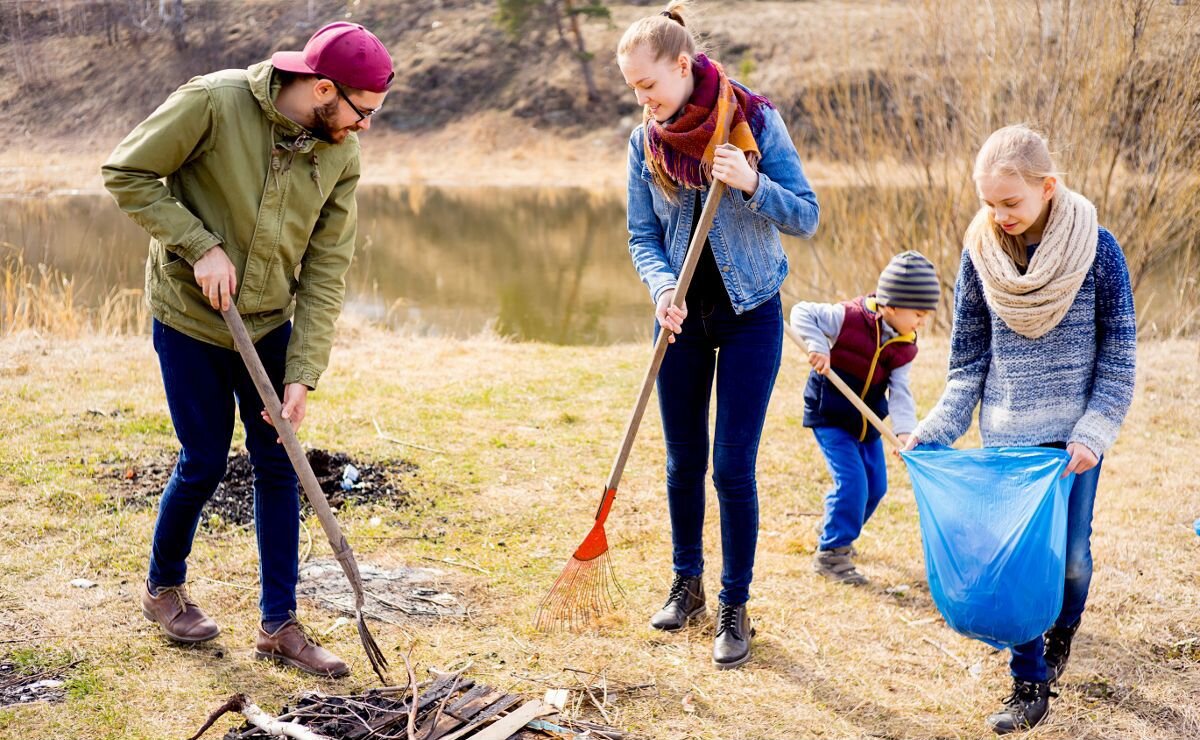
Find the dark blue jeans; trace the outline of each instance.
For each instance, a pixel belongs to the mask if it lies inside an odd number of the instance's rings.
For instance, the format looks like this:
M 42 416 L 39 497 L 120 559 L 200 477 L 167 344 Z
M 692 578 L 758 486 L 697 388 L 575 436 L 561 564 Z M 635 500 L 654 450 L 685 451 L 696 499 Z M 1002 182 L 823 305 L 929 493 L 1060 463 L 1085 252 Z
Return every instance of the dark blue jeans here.
M 758 509 L 756 475 L 757 452 L 768 404 L 781 361 L 783 320 L 779 295 L 756 308 L 736 316 L 728 304 L 691 304 L 681 332 L 667 351 L 656 382 L 667 452 L 666 480 L 673 546 L 673 564 L 676 574 L 687 577 L 701 575 L 704 565 L 702 538 L 705 504 L 705 481 L 709 454 L 708 425 L 710 400 L 715 375 L 717 407 L 713 448 L 713 479 L 720 509 L 723 564 L 721 602 L 737 605 L 748 601 L 758 533 Z
M 181 446 L 179 459 L 163 493 L 154 534 L 148 579 L 156 585 L 169 586 L 185 583 L 188 558 L 202 509 L 224 477 L 234 427 L 235 401 L 246 431 L 246 444 L 254 471 L 254 506 L 261 588 L 260 606 L 264 622 L 285 620 L 296 608 L 295 591 L 298 575 L 299 510 L 298 479 L 275 430 L 260 417 L 263 404 L 238 353 L 190 337 L 155 320 L 153 324 L 153 343 L 159 358 L 171 418 Z M 289 322 L 261 338 L 255 346 L 278 394 L 282 395 L 284 367 L 291 326 Z
M 1095 467 L 1075 478 L 1069 496 L 1067 526 L 1065 584 L 1062 609 L 1054 627 L 1070 627 L 1079 621 L 1085 607 L 1092 574 L 1092 560 L 1090 548 L 1090 538 L 1095 498 L 1102 460 Z M 1028 681 L 1047 681 L 1048 672 L 1044 657 L 1044 639 L 1039 637 L 1029 642 L 1011 649 L 1010 672 L 1016 678 Z
M 825 496 L 825 514 L 818 547 L 822 551 L 850 545 L 857 539 L 864 525 L 874 512 L 887 490 L 887 477 L 886 460 L 881 439 L 877 437 L 870 441 L 860 442 L 857 435 L 839 427 L 819 426 L 812 429 L 826 462 L 833 480 L 833 487 Z

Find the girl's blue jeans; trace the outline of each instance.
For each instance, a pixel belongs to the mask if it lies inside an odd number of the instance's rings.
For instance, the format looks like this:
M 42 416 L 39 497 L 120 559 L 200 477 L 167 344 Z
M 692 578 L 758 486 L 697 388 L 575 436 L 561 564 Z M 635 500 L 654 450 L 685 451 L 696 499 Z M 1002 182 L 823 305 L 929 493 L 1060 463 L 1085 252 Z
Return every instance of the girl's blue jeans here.
M 1079 621 L 1084 610 L 1091 580 L 1093 563 L 1090 548 L 1090 540 L 1094 503 L 1103 458 L 1093 469 L 1075 477 L 1069 496 L 1066 547 L 1065 585 L 1062 608 L 1054 626 L 1062 628 L 1073 626 Z M 1013 677 L 1028 681 L 1047 681 L 1048 672 L 1044 657 L 1044 639 L 1040 637 L 1011 649 L 1010 670 Z
M 672 531 L 674 572 L 684 577 L 699 576 L 704 568 L 702 537 L 705 507 L 705 482 L 709 453 L 709 410 L 714 380 L 716 384 L 716 422 L 712 447 L 713 479 L 719 504 L 723 566 L 720 601 L 737 606 L 748 601 L 758 533 L 756 459 L 767 408 L 781 361 L 783 320 L 779 294 L 738 316 L 727 303 L 689 303 L 689 314 L 667 351 L 656 382 L 666 445 L 666 485 Z

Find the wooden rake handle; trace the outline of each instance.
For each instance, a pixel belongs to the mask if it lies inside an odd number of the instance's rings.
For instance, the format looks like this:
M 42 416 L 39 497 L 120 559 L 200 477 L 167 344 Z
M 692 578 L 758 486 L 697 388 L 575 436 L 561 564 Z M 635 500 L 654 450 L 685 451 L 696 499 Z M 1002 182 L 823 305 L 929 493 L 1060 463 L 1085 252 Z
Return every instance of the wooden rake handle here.
M 237 308 L 231 301 L 230 308 L 220 311 L 230 329 L 237 350 L 241 356 L 284 446 L 290 460 L 297 474 L 306 497 L 312 506 L 339 562 L 345 570 L 361 606 L 362 592 L 361 578 L 349 546 L 301 445 L 290 421 L 282 417 L 282 404 L 260 359 Z
M 651 359 L 643 380 L 642 387 L 626 428 L 624 439 L 614 462 L 606 487 L 606 492 L 616 490 L 628 458 L 641 421 L 669 343 L 670 331 L 662 327 L 656 341 Z M 725 194 L 727 187 L 724 182 L 714 179 L 700 216 L 700 221 L 691 239 L 677 283 L 672 301 L 672 306 L 681 307 L 698 263 L 720 202 Z
M 837 374 L 831 370 L 823 374 L 856 408 L 881 435 L 887 439 L 898 450 L 903 449 L 903 444 L 897 436 L 859 396 Z M 797 330 L 785 321 L 784 326 L 785 332 L 806 354 L 808 351 L 807 345 Z

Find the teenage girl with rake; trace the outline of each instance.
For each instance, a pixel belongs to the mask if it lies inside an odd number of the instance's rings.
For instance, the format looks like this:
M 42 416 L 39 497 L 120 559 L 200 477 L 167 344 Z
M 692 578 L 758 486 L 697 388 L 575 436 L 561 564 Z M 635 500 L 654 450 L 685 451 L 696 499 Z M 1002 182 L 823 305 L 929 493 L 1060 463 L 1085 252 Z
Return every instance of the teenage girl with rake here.
M 756 458 L 767 407 L 781 360 L 783 321 L 779 290 L 789 268 L 778 234 L 812 237 L 818 225 L 818 205 L 780 115 L 769 100 L 730 80 L 721 65 L 701 53 L 683 15 L 685 2 L 673 2 L 662 12 L 636 21 L 619 41 L 618 62 L 623 76 L 644 109 L 644 122 L 632 132 L 629 147 L 628 208 L 629 247 L 634 266 L 655 304 L 656 334 L 664 328 L 672 334 L 656 382 L 667 450 L 666 489 L 672 531 L 674 576 L 663 607 L 649 620 L 653 628 L 673 632 L 705 614 L 702 537 L 709 444 L 709 401 L 716 381 L 716 426 L 712 448 L 714 481 L 720 510 L 723 563 L 713 656 L 717 668 L 735 668 L 749 660 L 751 631 L 747 609 L 758 530 Z M 715 179 L 728 187 L 720 202 L 684 302 L 673 300 L 689 243 Z M 727 129 L 729 146 L 717 138 Z

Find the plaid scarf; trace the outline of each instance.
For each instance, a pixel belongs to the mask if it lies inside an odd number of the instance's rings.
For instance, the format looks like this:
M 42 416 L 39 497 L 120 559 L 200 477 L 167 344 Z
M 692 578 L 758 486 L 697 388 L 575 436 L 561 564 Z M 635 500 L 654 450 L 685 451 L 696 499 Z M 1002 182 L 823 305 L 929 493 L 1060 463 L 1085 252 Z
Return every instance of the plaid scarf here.
M 765 121 L 765 109 L 774 107 L 766 97 L 751 93 L 731 83 L 720 64 L 698 53 L 693 61 L 694 91 L 682 110 L 672 121 L 662 125 L 654 119 L 647 108 L 644 114 L 646 162 L 656 184 L 674 200 L 680 188 L 699 190 L 710 184 L 715 150 L 725 139 L 742 150 L 751 166 L 756 168 L 761 155 L 755 139 L 761 134 Z

